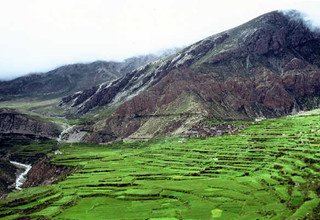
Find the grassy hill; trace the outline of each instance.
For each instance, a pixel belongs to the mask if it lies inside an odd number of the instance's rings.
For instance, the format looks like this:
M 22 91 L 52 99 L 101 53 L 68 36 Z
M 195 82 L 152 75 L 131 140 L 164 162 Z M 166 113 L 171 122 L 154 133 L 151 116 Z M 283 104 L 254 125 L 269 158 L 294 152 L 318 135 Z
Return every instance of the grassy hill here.
M 52 155 L 51 163 L 76 166 L 77 170 L 65 180 L 50 186 L 34 187 L 11 193 L 8 197 L 0 202 L 0 216 L 4 219 L 14 219 L 25 216 L 33 218 L 54 219 L 319 219 L 320 208 L 319 204 L 320 180 L 320 111 L 312 111 L 311 113 L 251 123 L 248 127 L 237 134 L 202 139 L 196 138 L 172 138 L 142 142 L 115 143 L 111 145 L 60 144 L 61 155 Z M 18 154 L 27 155 L 31 152 L 42 151 L 47 145 L 34 145 L 21 148 Z

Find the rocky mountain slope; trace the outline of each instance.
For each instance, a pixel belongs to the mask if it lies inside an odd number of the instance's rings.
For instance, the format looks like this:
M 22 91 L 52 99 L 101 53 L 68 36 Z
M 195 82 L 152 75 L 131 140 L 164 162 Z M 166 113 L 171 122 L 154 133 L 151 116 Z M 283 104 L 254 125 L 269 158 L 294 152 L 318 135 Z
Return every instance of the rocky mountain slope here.
M 310 109 L 320 105 L 320 34 L 309 29 L 298 13 L 294 11 L 286 14 L 275 11 L 261 16 L 233 29 L 211 36 L 188 47 L 176 54 L 168 58 L 156 61 L 134 71 L 117 80 L 64 98 L 62 104 L 76 114 L 84 114 L 99 106 L 119 106 L 112 116 L 94 126 L 84 140 L 92 142 L 105 142 L 123 137 L 140 138 L 171 133 L 181 133 L 200 120 L 206 118 L 229 120 L 252 119 L 259 117 L 274 117 L 288 114 L 303 109 Z
M 122 62 L 114 62 L 98 61 L 87 64 L 73 64 L 60 67 L 46 73 L 31 74 L 26 76 L 23 76 L 13 80 L 0 82 L 0 100 L 9 100 L 15 98 L 33 97 L 40 98 L 51 98 L 60 97 L 95 86 L 103 82 L 109 82 L 116 79 L 133 70 L 147 63 L 158 59 L 159 57 L 155 55 L 146 55 L 144 56 L 134 57 L 127 59 Z
M 54 139 L 58 138 L 58 137 L 62 130 L 63 129 L 59 126 L 50 122 L 45 121 L 37 117 L 29 116 L 10 109 L 0 109 L 0 136 L 1 148 L 12 143 L 16 144 L 22 142 L 39 139 Z

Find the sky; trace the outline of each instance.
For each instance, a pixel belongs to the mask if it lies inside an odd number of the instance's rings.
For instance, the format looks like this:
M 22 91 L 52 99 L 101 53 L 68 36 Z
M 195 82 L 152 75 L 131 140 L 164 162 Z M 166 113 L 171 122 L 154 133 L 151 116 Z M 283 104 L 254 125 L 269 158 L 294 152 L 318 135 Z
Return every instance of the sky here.
M 44 72 L 65 64 L 82 62 L 86 63 L 98 60 L 113 60 L 118 61 L 133 56 L 154 53 L 167 49 L 186 46 L 211 35 L 239 25 L 264 13 L 274 10 L 281 10 L 294 9 L 302 11 L 315 26 L 320 26 L 320 0 L 186 0 L 27 0 L 0 0 L 0 80 L 6 80 L 32 72 Z

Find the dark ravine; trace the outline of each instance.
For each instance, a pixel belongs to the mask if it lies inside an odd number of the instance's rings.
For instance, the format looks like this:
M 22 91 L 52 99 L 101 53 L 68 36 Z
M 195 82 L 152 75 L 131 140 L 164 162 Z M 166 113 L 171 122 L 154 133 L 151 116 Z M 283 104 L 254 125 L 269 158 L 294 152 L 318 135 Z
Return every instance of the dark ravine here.
M 83 140 L 90 142 L 106 142 L 120 138 L 135 137 L 152 137 L 159 134 L 176 134 L 184 130 L 190 129 L 192 125 L 205 118 L 210 118 L 220 120 L 253 120 L 259 117 L 277 117 L 290 114 L 302 110 L 312 109 L 320 106 L 320 34 L 310 30 L 297 12 L 285 13 L 274 11 L 254 19 L 240 26 L 207 38 L 188 47 L 176 54 L 168 58 L 154 62 L 134 71 L 119 79 L 109 84 L 104 84 L 91 90 L 86 90 L 63 99 L 62 105 L 77 115 L 85 114 L 101 106 L 119 106 L 112 116 L 94 125 L 91 133 L 85 136 Z M 158 115 L 178 114 L 178 116 L 163 117 L 160 121 Z M 189 118 L 186 114 L 193 115 Z
M 15 182 L 16 178 L 16 172 L 18 171 L 17 167 L 10 163 L 10 162 L 8 159 L 0 158 L 0 199 L 12 190 L 14 189 Z

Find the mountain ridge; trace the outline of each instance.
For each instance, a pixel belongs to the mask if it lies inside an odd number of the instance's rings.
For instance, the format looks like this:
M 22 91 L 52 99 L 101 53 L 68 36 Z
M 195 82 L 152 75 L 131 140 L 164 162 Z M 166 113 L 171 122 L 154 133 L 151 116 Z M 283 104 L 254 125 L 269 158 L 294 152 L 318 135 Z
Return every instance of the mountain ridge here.
M 159 56 L 150 54 L 151 55 L 140 56 L 128 58 L 121 62 L 111 61 L 97 61 L 89 63 L 80 63 L 64 65 L 50 71 L 43 73 L 33 73 L 7 81 L 0 81 L 0 100 L 4 101 L 13 99 L 29 97 L 30 98 L 36 98 L 47 99 L 61 97 L 72 94 L 72 93 L 98 85 L 103 82 L 109 82 L 116 79 L 133 70 L 147 63 L 159 58 Z
M 309 109 L 319 106 L 320 102 L 319 96 L 320 90 L 318 83 L 320 79 L 320 33 L 310 31 L 297 12 L 292 12 L 289 16 L 277 11 L 273 11 L 232 29 L 216 34 L 185 48 L 180 52 L 165 59 L 156 61 L 138 69 L 109 84 L 102 85 L 89 93 L 85 91 L 63 99 L 62 105 L 70 109 L 73 113 L 82 115 L 100 106 L 119 106 L 111 117 L 93 127 L 93 133 L 87 135 L 86 140 L 90 142 L 105 142 L 115 138 L 123 138 L 136 136 L 147 137 L 169 133 L 176 134 L 188 130 L 187 122 L 191 120 L 190 124 L 194 123 L 208 117 L 217 120 L 252 120 L 258 117 L 275 117 L 289 114 L 302 109 Z M 159 120 L 145 116 L 165 115 L 167 112 L 177 112 L 180 116 Z M 186 113 L 195 117 L 188 117 Z
M 209 50 L 222 44 L 229 44 L 225 41 L 231 41 L 229 36 L 231 32 L 235 32 L 247 25 L 256 22 L 260 25 L 262 23 L 275 22 L 282 17 L 286 17 L 282 13 L 275 11 L 258 17 L 238 27 L 216 34 L 194 44 L 184 49 L 171 59 L 167 59 L 162 62 L 154 61 L 157 66 L 156 72 L 165 68 L 168 72 L 169 67 L 174 68 L 186 65 L 193 64 L 196 68 L 199 64 L 210 65 L 222 62 L 225 60 L 232 58 L 237 58 L 242 56 L 246 56 L 246 66 L 250 66 L 250 59 L 243 53 L 254 53 L 258 55 L 263 55 L 271 51 L 281 52 L 284 42 L 281 42 L 283 36 L 282 30 L 276 30 L 274 34 L 274 42 L 270 42 L 270 35 L 263 33 L 265 30 L 250 29 L 253 38 L 256 45 L 251 42 L 242 42 L 244 45 L 240 47 L 230 48 L 221 48 L 224 50 L 220 52 L 219 48 L 215 49 L 216 54 L 214 54 L 213 59 L 207 60 L 202 57 L 202 60 L 195 62 L 193 55 L 208 55 Z M 143 69 L 138 69 L 129 74 L 133 75 L 136 77 L 144 71 L 146 72 L 150 64 Z M 293 24 L 304 26 L 303 20 L 291 20 L 296 23 Z M 294 45 L 298 43 L 296 39 L 290 39 L 290 43 Z M 87 109 L 83 111 L 80 109 L 79 113 L 86 113 Z M 131 76 L 125 76 L 122 81 L 127 80 L 124 78 L 128 78 Z M 310 31 L 304 30 L 310 35 Z M 247 51 L 243 51 L 243 47 L 244 46 Z M 248 35 L 248 32 L 244 32 L 245 35 Z M 303 40 L 308 40 L 308 36 Z M 297 11 L 294 15 L 298 16 Z M 272 47 L 268 47 L 270 43 Z M 319 61 L 317 61 L 317 65 L 319 65 Z M 225 49 L 227 49 L 232 49 L 229 51 Z M 162 73 L 161 76 L 166 75 Z M 108 87 L 114 86 L 112 84 Z M 291 22 L 289 19 L 287 22 Z M 319 34 L 317 36 L 319 40 Z M 172 65 L 173 62 L 176 65 Z M 284 25 L 280 23 L 279 25 Z

